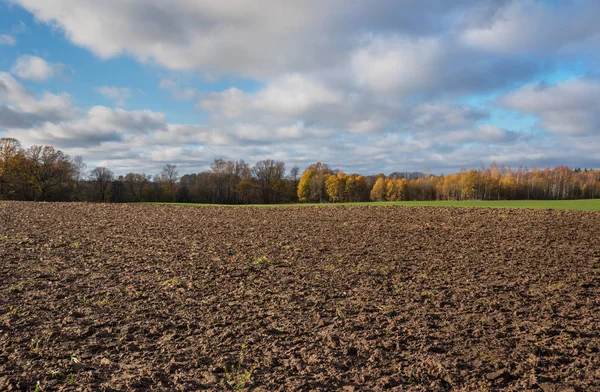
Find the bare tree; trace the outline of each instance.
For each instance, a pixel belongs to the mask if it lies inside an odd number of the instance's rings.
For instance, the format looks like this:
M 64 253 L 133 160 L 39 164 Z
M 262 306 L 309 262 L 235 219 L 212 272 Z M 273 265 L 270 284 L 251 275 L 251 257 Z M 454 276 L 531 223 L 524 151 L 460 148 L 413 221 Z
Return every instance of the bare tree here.
M 285 164 L 282 162 L 270 159 L 257 162 L 252 169 L 252 172 L 256 181 L 264 203 L 268 204 L 275 200 L 281 191 L 282 185 L 281 183 L 285 175 Z
M 97 192 L 100 197 L 101 202 L 106 202 L 108 198 L 108 192 L 110 185 L 114 178 L 114 175 L 112 171 L 104 167 L 95 167 L 90 173 L 89 177 L 90 181 L 94 182 L 96 187 Z
M 166 164 L 163 168 L 161 173 L 164 178 L 171 184 L 175 184 L 178 178 L 177 165 L 170 164 Z
M 299 168 L 296 164 L 290 171 L 289 180 L 290 180 L 293 188 L 292 197 L 293 201 L 298 201 L 297 191 L 299 183 Z
M 84 179 L 85 175 L 85 170 L 87 166 L 83 160 L 82 156 L 77 156 L 72 159 L 71 163 L 73 170 L 72 175 L 73 173 L 73 180 L 77 183 Z
M 144 188 L 150 179 L 146 174 L 134 173 L 130 172 L 123 178 L 126 188 L 131 195 L 134 201 L 139 202 L 142 200 L 142 195 Z
M 166 201 L 175 201 L 176 193 L 176 184 L 178 177 L 178 173 L 176 170 L 177 165 L 167 164 L 163 168 L 160 174 L 156 176 L 156 180 L 158 183 L 161 196 L 160 199 Z

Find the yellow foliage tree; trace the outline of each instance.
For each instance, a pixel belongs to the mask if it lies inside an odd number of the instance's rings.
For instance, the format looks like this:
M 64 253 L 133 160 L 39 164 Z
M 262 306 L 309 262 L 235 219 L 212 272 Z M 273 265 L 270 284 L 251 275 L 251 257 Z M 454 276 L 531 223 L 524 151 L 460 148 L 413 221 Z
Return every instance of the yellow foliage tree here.
M 386 197 L 387 195 L 387 185 L 394 182 L 392 180 L 386 179 L 380 176 L 376 181 L 370 193 L 370 201 L 381 201 L 390 200 Z

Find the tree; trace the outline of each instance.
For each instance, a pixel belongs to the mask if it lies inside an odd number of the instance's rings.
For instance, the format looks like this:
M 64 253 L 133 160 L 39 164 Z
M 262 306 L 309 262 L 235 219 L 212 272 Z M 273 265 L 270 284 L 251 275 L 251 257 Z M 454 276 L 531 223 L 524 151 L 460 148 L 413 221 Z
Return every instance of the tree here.
M 332 174 L 332 172 L 328 165 L 320 162 L 315 163 L 310 165 L 301 176 L 298 186 L 298 197 L 301 202 L 323 202 L 327 200 L 327 195 L 325 183 L 328 176 Z
M 18 163 L 23 161 L 23 159 L 19 159 L 20 154 L 22 157 L 23 151 L 20 143 L 18 140 L 11 138 L 0 138 L 0 199 L 8 199 L 15 190 L 16 176 L 18 172 Z M 22 171 L 25 168 L 21 168 Z
M 85 176 L 85 170 L 87 166 L 84 162 L 82 156 L 77 156 L 72 159 L 71 164 L 73 169 L 72 172 L 72 177 L 74 184 L 74 200 L 81 200 L 82 197 L 81 192 L 81 187 L 82 189 L 81 183 Z
M 312 201 L 313 197 L 312 193 L 311 184 L 315 175 L 315 170 L 308 168 L 302 175 L 299 182 L 298 187 L 298 197 L 300 202 L 307 202 Z
M 161 173 L 168 182 L 172 184 L 175 184 L 178 178 L 177 165 L 170 164 L 166 164 L 163 168 Z
M 27 172 L 34 189 L 34 199 L 45 201 L 54 198 L 61 198 L 65 199 L 65 195 L 59 193 L 64 190 L 67 182 L 72 179 L 73 169 L 69 156 L 51 146 L 38 146 L 34 145 L 25 151 L 25 156 L 28 162 Z
M 345 201 L 352 202 L 367 201 L 369 197 L 369 191 L 367 187 L 365 178 L 363 176 L 356 174 L 347 177 L 345 189 L 346 197 Z
M 95 184 L 96 193 L 99 197 L 99 200 L 104 203 L 108 200 L 109 195 L 109 191 L 110 185 L 114 178 L 114 175 L 112 171 L 104 167 L 96 167 L 91 171 L 89 176 L 90 180 Z
M 332 175 L 328 176 L 325 183 L 326 191 L 328 197 L 331 202 L 337 202 L 342 201 L 343 189 L 341 178 L 345 177 L 341 171 L 341 176 L 336 176 Z
M 281 189 L 280 184 L 285 175 L 285 163 L 269 159 L 257 162 L 252 169 L 252 171 L 262 198 L 263 203 L 268 204 L 279 199 Z
M 299 168 L 298 166 L 294 166 L 290 171 L 289 179 L 290 179 L 293 190 L 294 190 L 292 198 L 295 200 L 293 201 L 298 201 L 298 191 L 297 193 L 299 182 Z
M 176 169 L 177 165 L 168 164 L 163 167 L 161 173 L 157 177 L 157 181 L 156 181 L 159 185 L 161 196 L 161 201 L 175 201 L 176 193 L 176 188 L 178 176 L 178 173 Z
M 373 201 L 382 201 L 387 200 L 387 192 L 386 194 L 387 183 L 392 181 L 386 179 L 382 177 L 379 177 L 375 183 L 370 193 L 370 200 Z
M 126 190 L 130 195 L 129 199 L 138 202 L 142 201 L 142 197 L 144 188 L 150 179 L 146 174 L 130 172 L 126 174 L 123 180 Z

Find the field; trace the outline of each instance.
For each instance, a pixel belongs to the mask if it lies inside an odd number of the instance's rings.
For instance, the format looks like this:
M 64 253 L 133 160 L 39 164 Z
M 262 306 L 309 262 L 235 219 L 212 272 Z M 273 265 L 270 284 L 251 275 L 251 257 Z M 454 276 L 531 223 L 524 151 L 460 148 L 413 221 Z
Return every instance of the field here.
M 600 213 L 587 211 L 402 207 L 339 206 L 274 208 L 186 207 L 162 205 L 117 205 L 4 202 L 0 204 L 0 390 L 50 391 L 55 390 L 263 390 L 344 390 L 484 391 L 489 390 L 600 391 Z
M 338 206 L 348 206 L 352 207 L 359 206 L 380 206 L 431 207 L 454 207 L 477 208 L 511 208 L 544 209 L 576 210 L 587 211 L 600 211 L 600 199 L 585 199 L 583 200 L 514 200 L 492 201 L 410 201 L 386 202 L 337 203 L 333 205 Z M 216 205 L 211 205 L 187 203 L 138 203 L 141 204 L 174 204 L 184 206 L 218 206 Z M 278 205 L 252 205 L 252 207 L 273 207 L 290 206 L 280 204 Z M 300 204 L 297 206 L 331 206 L 331 204 Z

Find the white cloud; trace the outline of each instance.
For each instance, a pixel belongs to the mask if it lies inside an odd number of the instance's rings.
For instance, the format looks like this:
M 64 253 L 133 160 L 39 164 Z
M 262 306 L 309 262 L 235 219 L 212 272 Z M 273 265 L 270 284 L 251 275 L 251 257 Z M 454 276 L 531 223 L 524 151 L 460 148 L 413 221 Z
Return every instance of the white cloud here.
M 9 0 L 22 6 L 35 15 L 37 19 L 62 31 L 68 39 L 104 58 L 128 54 L 144 62 L 152 62 L 173 70 L 193 70 L 220 75 L 237 75 L 262 79 L 290 72 L 302 73 L 337 67 L 348 58 L 365 34 L 397 36 L 398 43 L 387 52 L 375 47 L 365 54 L 367 58 L 385 56 L 376 65 L 387 72 L 395 63 L 408 68 L 433 61 L 427 51 L 420 53 L 418 44 L 430 46 L 429 37 L 439 34 L 453 35 L 462 21 L 473 9 L 477 9 L 480 15 L 493 15 L 505 2 L 482 2 L 478 0 L 444 1 L 431 0 L 415 1 L 380 0 L 374 3 L 370 1 L 318 0 L 295 1 L 283 3 L 278 0 L 263 0 L 258 8 L 255 3 L 243 0 L 216 2 L 212 0 L 172 0 L 168 4 L 161 0 L 99 1 L 91 0 L 62 0 L 58 3 L 44 0 Z M 406 49 L 411 54 L 423 56 L 414 63 L 397 51 Z M 364 56 L 358 53 L 357 66 L 362 69 Z
M 558 133 L 572 135 L 600 135 L 600 114 L 598 110 L 598 103 L 600 99 L 600 81 L 587 79 L 571 79 L 554 85 L 536 84 L 527 85 L 502 97 L 498 100 L 499 104 L 507 108 L 534 115 L 540 118 L 540 126 L 547 130 Z
M 162 68 L 158 74 L 170 75 L 157 85 L 178 101 L 195 100 L 205 116 L 204 123 L 168 123 L 165 113 L 130 111 L 97 106 L 79 111 L 72 107 L 67 94 L 33 94 L 5 75 L 0 80 L 0 132 L 9 133 L 28 142 L 48 142 L 117 170 L 153 170 L 169 160 L 180 165 L 182 172 L 203 170 L 214 157 L 254 160 L 271 157 L 302 166 L 319 159 L 348 171 L 426 170 L 449 171 L 463 166 L 474 167 L 494 161 L 508 164 L 571 163 L 583 166 L 599 162 L 597 123 L 593 103 L 598 101 L 595 82 L 589 79 L 543 87 L 533 85 L 517 90 L 482 110 L 455 103 L 474 94 L 491 94 L 501 87 L 522 85 L 560 64 L 572 64 L 592 58 L 592 67 L 598 58 L 598 2 L 591 0 L 556 2 L 504 0 L 497 1 L 381 0 L 374 1 L 314 0 L 285 2 L 266 0 L 259 4 L 243 0 L 217 2 L 210 0 L 131 0 L 127 1 L 63 0 L 8 0 L 21 5 L 72 42 L 104 59 L 125 55 Z M 495 125 L 486 111 L 499 103 L 504 107 L 540 117 L 539 126 L 551 132 L 538 132 L 535 137 Z M 218 84 L 231 86 L 219 92 L 198 92 L 186 79 L 213 76 Z M 106 86 L 98 90 L 122 107 L 132 95 L 130 88 Z M 245 91 L 237 82 L 249 78 L 263 87 Z
M 258 92 L 250 94 L 236 88 L 230 88 L 219 93 L 211 93 L 201 96 L 200 101 L 197 106 L 200 109 L 209 111 L 219 117 L 230 119 L 240 117 L 246 114 L 254 114 L 266 117 L 288 118 L 293 117 L 301 117 L 324 107 L 341 104 L 344 98 L 343 94 L 307 75 L 289 74 L 275 79 Z
M 133 97 L 133 93 L 130 88 L 111 86 L 104 86 L 96 88 L 96 91 L 105 97 L 113 100 L 117 106 L 122 107 L 126 105 L 126 101 Z
M 256 107 L 263 110 L 272 111 L 289 115 L 298 115 L 306 112 L 316 106 L 336 104 L 340 103 L 342 99 L 342 95 L 314 79 L 305 75 L 295 74 L 290 74 L 273 81 L 267 87 L 256 94 L 255 103 Z
M 31 55 L 23 55 L 18 57 L 15 63 L 11 69 L 11 72 L 20 78 L 39 82 L 46 81 L 62 73 L 62 64 L 52 64 L 37 56 Z
M 388 93 L 392 92 L 404 94 L 426 89 L 435 81 L 442 65 L 443 54 L 441 45 L 438 40 L 429 38 L 413 40 L 399 37 L 373 37 L 352 53 L 352 69 L 358 83 L 367 87 L 377 93 Z
M 49 92 L 44 92 L 40 95 L 35 95 L 20 84 L 8 73 L 0 72 L 0 103 L 20 114 L 27 124 L 43 121 L 61 121 L 73 118 L 76 114 L 76 109 L 72 106 L 69 95 L 65 93 L 59 94 L 53 94 Z
M 13 46 L 16 44 L 16 39 L 14 36 L 5 34 L 0 34 L 0 45 L 4 45 Z
M 469 27 L 462 32 L 462 39 L 465 43 L 486 51 L 496 51 L 508 53 L 533 54 L 564 52 L 575 50 L 595 51 L 600 43 L 600 25 L 596 22 L 600 11 L 600 3 L 594 0 L 577 0 L 556 4 L 534 0 L 510 1 L 507 6 L 499 9 L 493 17 L 482 22 L 478 25 Z M 587 43 L 586 48 L 582 48 L 580 43 Z
M 159 84 L 159 88 L 164 89 L 170 91 L 172 96 L 175 100 L 182 101 L 188 101 L 194 99 L 198 93 L 196 89 L 192 88 L 183 88 L 179 86 L 176 82 L 170 79 L 161 79 Z
M 101 106 L 93 106 L 83 117 L 61 122 L 53 122 L 47 121 L 29 128 L 8 133 L 29 143 L 42 144 L 52 144 L 60 147 L 91 146 L 110 141 L 121 141 L 127 138 L 154 132 L 158 130 L 167 129 L 164 114 L 150 111 L 126 111 L 122 109 L 113 109 Z
M 246 94 L 241 90 L 233 87 L 218 93 L 209 93 L 202 96 L 197 106 L 200 109 L 208 111 L 225 118 L 235 118 L 240 116 L 249 109 Z

